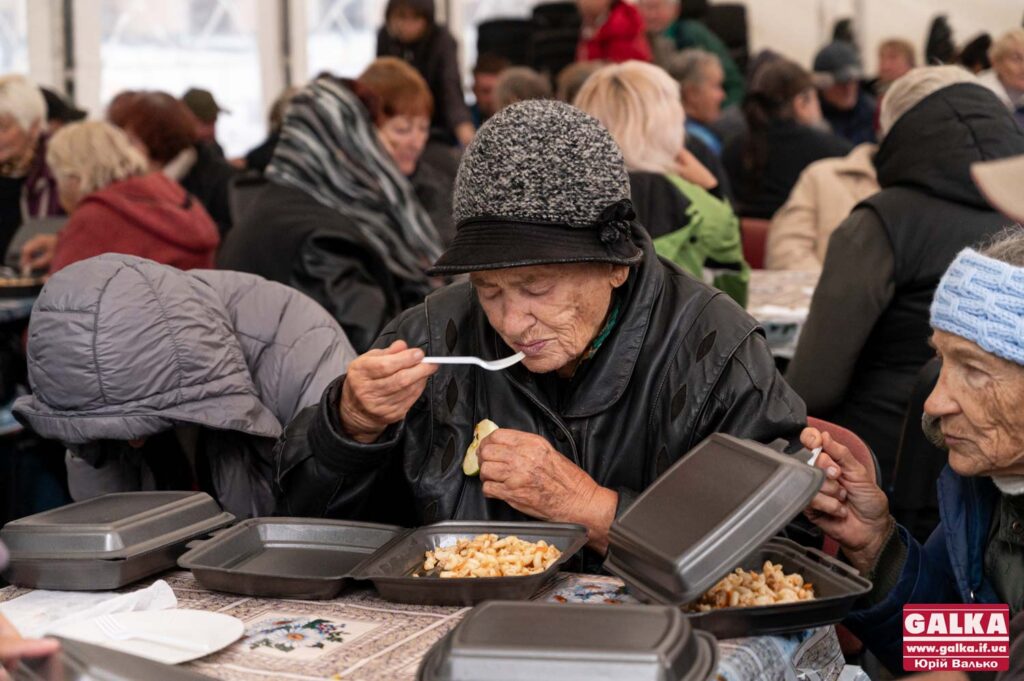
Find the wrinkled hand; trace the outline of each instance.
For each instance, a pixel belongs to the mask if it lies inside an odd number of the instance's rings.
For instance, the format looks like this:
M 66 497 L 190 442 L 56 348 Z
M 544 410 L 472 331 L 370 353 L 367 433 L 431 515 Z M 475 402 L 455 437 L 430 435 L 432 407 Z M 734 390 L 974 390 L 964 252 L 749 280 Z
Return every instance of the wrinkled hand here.
M 52 234 L 42 234 L 29 239 L 22 247 L 19 260 L 21 273 L 28 274 L 34 271 L 48 270 L 55 253 L 58 237 Z
M 23 639 L 15 628 L 4 616 L 0 614 L 0 665 L 0 681 L 9 678 L 5 672 L 13 672 L 19 660 L 23 658 L 34 658 L 47 656 L 59 650 L 59 643 L 53 639 L 30 640 Z
M 419 348 L 410 349 L 404 341 L 396 341 L 385 349 L 373 349 L 356 358 L 349 366 L 342 390 L 340 413 L 342 425 L 348 435 L 359 442 L 370 443 L 375 442 L 389 425 L 401 421 L 425 389 L 428 378 L 438 370 L 438 365 L 421 363 L 425 353 Z
M 543 520 L 580 523 L 588 528 L 590 545 L 602 552 L 607 546 L 607 533 L 615 514 L 618 494 L 597 484 L 587 473 L 556 450 L 543 438 L 537 435 L 509 429 L 499 429 L 484 439 L 479 447 L 480 475 L 485 496 L 502 500 L 523 513 Z
M 676 169 L 678 174 L 684 179 L 706 190 L 713 190 L 718 184 L 718 180 L 688 149 L 682 148 L 676 158 Z
M 838 542 L 853 566 L 864 574 L 873 568 L 895 521 L 889 512 L 888 502 L 884 493 L 875 482 L 874 472 L 860 463 L 847 448 L 833 439 L 830 433 L 807 427 L 801 434 L 801 443 L 809 450 L 822 445 L 823 451 L 814 465 L 826 471 L 827 481 L 805 511 L 805 515 L 828 535 Z

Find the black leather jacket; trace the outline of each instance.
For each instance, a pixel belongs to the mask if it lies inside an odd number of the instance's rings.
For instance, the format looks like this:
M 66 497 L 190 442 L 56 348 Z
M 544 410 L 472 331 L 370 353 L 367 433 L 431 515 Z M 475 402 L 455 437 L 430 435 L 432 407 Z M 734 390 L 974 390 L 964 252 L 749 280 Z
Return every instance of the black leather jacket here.
M 558 379 L 531 375 L 521 364 L 500 373 L 462 366 L 441 366 L 404 421 L 389 428 L 375 444 L 358 444 L 343 434 L 338 407 L 343 376 L 328 388 L 320 405 L 305 409 L 288 427 L 276 450 L 278 513 L 389 522 L 411 526 L 449 519 L 521 520 L 525 517 L 502 501 L 484 498 L 479 478 L 465 476 L 460 466 L 477 422 L 488 417 L 502 427 L 539 434 L 604 486 L 619 492 L 621 510 L 670 465 L 711 433 L 722 432 L 767 442 L 780 438 L 795 438 L 806 421 L 805 405 L 777 372 L 767 344 L 755 321 L 729 298 L 657 258 L 647 234 L 639 230 L 645 256 L 622 289 L 620 320 L 609 337 L 569 385 L 558 386 L 562 404 L 554 404 L 539 384 Z M 456 283 L 438 291 L 391 322 L 375 344 L 380 347 L 400 338 L 432 355 L 475 355 L 491 359 L 513 354 L 488 323 L 470 284 Z

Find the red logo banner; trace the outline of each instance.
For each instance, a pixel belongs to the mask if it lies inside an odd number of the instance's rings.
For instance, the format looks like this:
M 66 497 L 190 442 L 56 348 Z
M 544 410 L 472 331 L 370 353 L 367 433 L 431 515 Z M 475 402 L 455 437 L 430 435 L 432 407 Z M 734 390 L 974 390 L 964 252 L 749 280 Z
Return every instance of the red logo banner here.
M 903 639 L 904 671 L 912 672 L 940 670 L 979 671 L 1006 671 L 1009 666 L 1009 605 L 947 604 L 915 604 L 903 606 Z

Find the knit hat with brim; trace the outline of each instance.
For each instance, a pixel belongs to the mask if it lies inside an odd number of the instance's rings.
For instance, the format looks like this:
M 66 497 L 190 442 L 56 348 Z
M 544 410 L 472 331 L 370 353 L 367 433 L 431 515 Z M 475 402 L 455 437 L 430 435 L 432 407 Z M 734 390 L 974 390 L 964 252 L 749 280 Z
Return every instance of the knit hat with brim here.
M 458 230 L 451 245 L 430 270 L 430 274 L 450 274 L 542 264 L 597 262 L 631 265 L 640 261 L 643 253 L 634 241 L 629 179 L 622 155 L 608 131 L 594 118 L 569 105 L 555 101 L 535 100 L 512 105 L 493 117 L 482 127 L 462 158 L 454 189 L 454 217 Z

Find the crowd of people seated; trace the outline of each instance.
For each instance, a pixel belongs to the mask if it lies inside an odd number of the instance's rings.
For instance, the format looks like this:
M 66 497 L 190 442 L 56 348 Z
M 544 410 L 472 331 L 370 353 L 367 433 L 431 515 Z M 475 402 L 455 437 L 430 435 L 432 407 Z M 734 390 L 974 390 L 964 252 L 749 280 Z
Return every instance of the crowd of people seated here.
M 207 90 L 121 92 L 90 120 L 70 103 L 18 75 L 0 75 L 0 247 L 40 220 L 59 220 L 60 228 L 30 237 L 14 255 L 23 274 L 47 278 L 26 324 L 10 330 L 0 352 L 17 356 L 26 393 L 13 402 L 14 415 L 34 435 L 60 444 L 68 501 L 115 491 L 201 488 L 239 518 L 277 514 L 417 525 L 448 519 L 567 521 L 586 526 L 589 544 L 577 568 L 599 571 L 612 521 L 673 463 L 713 432 L 825 451 L 817 461 L 827 479 L 800 526 L 807 542 L 837 541 L 843 558 L 875 584 L 846 624 L 894 671 L 899 665 L 897 614 L 905 603 L 1008 602 L 1019 630 L 1024 603 L 1024 421 L 1024 226 L 1024 204 L 976 180 L 979 165 L 1024 156 L 1024 28 L 973 41 L 948 64 L 920 65 L 914 45 L 899 37 L 878 45 L 878 77 L 867 81 L 858 46 L 838 35 L 804 65 L 768 49 L 740 68 L 720 38 L 676 0 L 580 0 L 576 61 L 555 73 L 496 54 L 479 54 L 467 103 L 454 36 L 436 18 L 434 0 L 388 0 L 374 60 L 360 73 L 325 73 L 280 93 L 270 111 L 266 139 L 242 158 L 227 158 L 217 139 L 218 119 L 229 114 Z M 741 227 L 745 219 L 769 220 L 764 264 L 769 269 L 813 272 L 819 277 L 792 361 L 779 362 L 746 307 L 751 276 Z M 893 518 L 893 482 L 905 427 L 922 420 L 923 434 L 949 457 L 937 484 L 942 519 L 924 544 Z M 422 362 L 427 354 L 501 358 L 518 352 L 526 358 L 500 374 Z M 482 417 L 501 425 L 479 448 L 480 478 L 466 477 L 459 463 Z M 943 364 L 921 414 L 909 408 L 923 366 L 937 354 Z M 867 444 L 878 464 L 873 470 L 830 434 L 829 425 L 847 428 Z M 0 617 L 0 662 L 45 647 L 21 645 Z M 0 398 L 15 399 L 19 373 L 0 379 Z M 1024 159 L 997 170 L 1024 184 Z

